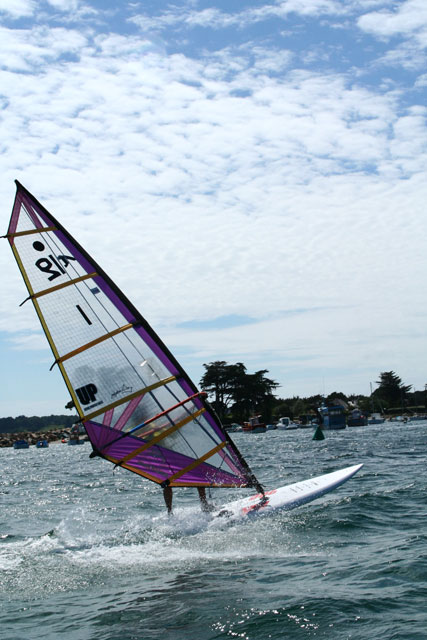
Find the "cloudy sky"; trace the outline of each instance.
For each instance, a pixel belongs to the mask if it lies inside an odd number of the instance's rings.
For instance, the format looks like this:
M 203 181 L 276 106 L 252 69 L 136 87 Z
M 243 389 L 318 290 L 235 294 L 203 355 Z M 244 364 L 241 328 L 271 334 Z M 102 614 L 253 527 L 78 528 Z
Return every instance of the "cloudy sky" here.
M 427 2 L 423 0 L 152 0 L 117 3 L 110 0 L 0 0 L 0 184 L 2 233 L 6 232 L 18 179 L 60 220 L 129 296 L 198 384 L 205 364 L 215 360 L 245 363 L 249 373 L 264 368 L 280 385 L 281 397 L 338 392 L 367 394 L 381 371 L 392 370 L 417 390 L 427 383 L 426 359 L 427 167 Z M 58 371 L 49 372 L 52 357 L 31 304 L 17 307 L 27 294 L 6 239 L 0 243 L 1 294 L 0 339 L 1 374 L 0 416 L 62 414 L 69 397 Z

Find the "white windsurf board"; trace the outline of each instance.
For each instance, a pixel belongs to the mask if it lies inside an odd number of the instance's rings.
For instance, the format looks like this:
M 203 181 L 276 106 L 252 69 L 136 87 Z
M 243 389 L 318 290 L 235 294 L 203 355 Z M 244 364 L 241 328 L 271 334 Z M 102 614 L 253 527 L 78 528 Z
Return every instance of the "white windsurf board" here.
M 289 510 L 314 500 L 342 485 L 360 470 L 363 463 L 285 486 L 266 492 L 264 501 L 261 493 L 226 504 L 212 512 L 212 517 L 223 517 L 227 519 L 237 520 L 258 515 L 262 515 L 281 510 Z

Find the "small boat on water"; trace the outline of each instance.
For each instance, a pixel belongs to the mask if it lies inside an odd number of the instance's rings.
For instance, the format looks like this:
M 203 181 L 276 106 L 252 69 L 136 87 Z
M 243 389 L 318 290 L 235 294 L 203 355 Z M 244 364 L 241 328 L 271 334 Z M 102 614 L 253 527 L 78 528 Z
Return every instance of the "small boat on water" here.
M 368 423 L 368 419 L 359 409 L 355 408 L 350 413 L 347 418 L 347 426 L 349 427 L 366 426 Z
M 81 440 L 80 437 L 81 434 L 85 433 L 83 425 L 79 423 L 73 425 L 70 431 L 70 435 L 68 440 L 68 444 L 71 445 L 77 445 L 84 444 L 85 440 Z
M 291 430 L 299 428 L 299 425 L 295 423 L 288 417 L 281 417 L 277 423 L 275 427 L 279 430 Z
M 26 440 L 22 439 L 18 440 L 13 443 L 13 448 L 16 449 L 28 449 L 30 445 L 29 444 Z
M 368 425 L 382 424 L 385 422 L 385 418 L 379 413 L 372 413 L 368 418 Z
M 318 409 L 319 421 L 319 425 L 322 429 L 327 430 L 337 430 L 346 428 L 346 418 L 345 409 L 341 405 L 337 405 L 329 406 L 323 405 Z
M 318 425 L 318 417 L 312 414 L 304 414 L 299 416 L 299 428 L 302 429 L 306 429 L 311 428 Z
M 85 440 L 82 440 L 78 437 L 70 437 L 68 440 L 68 445 L 81 445 L 85 443 Z
M 45 439 L 41 440 L 38 440 L 36 443 L 36 448 L 45 448 L 49 447 L 49 444 L 47 440 Z
M 243 423 L 243 432 L 260 433 L 265 433 L 267 429 L 266 424 L 261 422 L 260 421 L 261 416 L 259 415 L 250 417 L 248 421 Z
M 387 419 L 387 422 L 394 422 L 392 423 L 399 422 L 404 423 L 422 421 L 427 420 L 427 415 L 425 414 L 415 414 L 411 415 L 403 414 L 405 415 L 393 416 Z
M 224 425 L 225 432 L 241 432 L 242 430 L 242 426 L 236 423 L 230 423 L 232 424 Z

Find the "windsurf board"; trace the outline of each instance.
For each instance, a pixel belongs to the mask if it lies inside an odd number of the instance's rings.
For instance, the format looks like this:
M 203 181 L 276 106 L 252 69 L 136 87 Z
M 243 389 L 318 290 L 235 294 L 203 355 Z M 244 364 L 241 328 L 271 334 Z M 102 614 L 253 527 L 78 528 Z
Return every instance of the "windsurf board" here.
M 314 500 L 334 490 L 355 475 L 364 464 L 359 464 L 326 474 L 268 491 L 263 495 L 259 493 L 255 495 L 228 503 L 212 512 L 212 517 L 223 517 L 230 519 L 237 520 L 258 515 L 263 515 L 282 510 L 289 510 Z

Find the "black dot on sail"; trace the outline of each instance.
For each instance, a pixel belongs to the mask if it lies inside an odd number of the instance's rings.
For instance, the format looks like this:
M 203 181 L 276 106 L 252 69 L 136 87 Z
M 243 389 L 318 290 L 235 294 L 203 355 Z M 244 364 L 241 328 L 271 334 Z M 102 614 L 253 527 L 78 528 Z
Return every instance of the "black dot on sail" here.
M 44 251 L 45 247 L 45 246 L 42 242 L 38 241 L 34 241 L 36 242 L 33 242 L 33 248 L 38 251 Z

